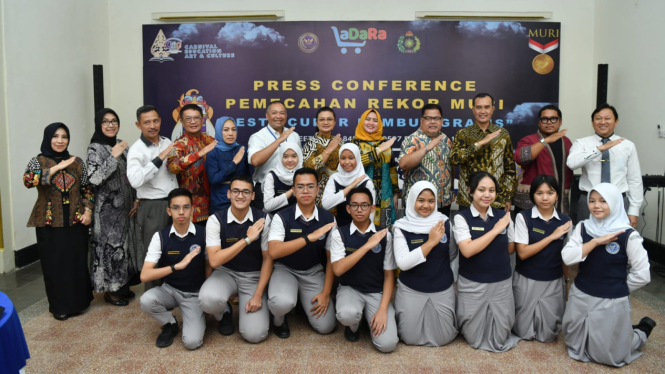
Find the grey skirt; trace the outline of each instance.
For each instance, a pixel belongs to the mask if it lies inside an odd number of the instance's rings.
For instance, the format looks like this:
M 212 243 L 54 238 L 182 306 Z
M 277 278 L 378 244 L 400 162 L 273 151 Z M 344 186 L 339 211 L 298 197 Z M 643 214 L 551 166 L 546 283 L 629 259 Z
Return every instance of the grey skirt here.
M 449 343 L 455 338 L 458 332 L 456 325 L 455 308 L 455 291 L 452 285 L 444 291 L 433 293 L 427 293 L 419 292 L 408 287 L 398 281 L 394 303 L 396 315 L 398 335 L 405 344 L 429 346 L 441 346 Z
M 478 283 L 467 279 L 460 275 L 458 279 L 457 312 L 458 326 L 460 331 L 466 340 L 473 348 L 486 350 L 492 352 L 505 352 L 515 347 L 520 339 L 511 333 L 515 320 L 515 306 L 512 288 L 511 279 L 493 283 Z
M 632 329 L 630 315 L 630 301 L 628 296 L 615 299 L 596 298 L 581 291 L 573 284 L 570 290 L 562 326 L 569 357 L 584 362 L 592 361 L 611 366 L 620 367 L 630 363 L 642 355 L 638 350 L 646 343 L 647 338 L 644 332 Z
M 561 330 L 558 325 L 562 323 L 565 305 L 565 283 L 563 278 L 551 281 L 539 281 L 528 278 L 515 271 L 513 278 L 513 291 L 515 302 L 515 324 L 512 331 L 522 339 L 527 340 L 535 339 L 542 342 L 552 342 L 556 340 Z

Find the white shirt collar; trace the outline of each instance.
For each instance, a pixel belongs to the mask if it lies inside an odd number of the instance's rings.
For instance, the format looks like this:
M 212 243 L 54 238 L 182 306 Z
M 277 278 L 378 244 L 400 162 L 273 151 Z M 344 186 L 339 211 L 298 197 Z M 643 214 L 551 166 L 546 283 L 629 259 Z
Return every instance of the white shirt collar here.
M 312 221 L 310 220 L 315 219 L 318 221 L 319 221 L 318 212 L 318 210 L 316 206 L 314 206 L 313 215 L 309 219 L 305 217 L 300 209 L 298 204 L 296 204 L 295 207 L 295 219 L 298 219 L 301 215 L 305 221 Z
M 240 221 L 233 215 L 231 207 L 228 208 L 227 220 L 227 224 L 234 222 L 239 223 L 237 224 L 242 224 L 248 220 L 252 222 L 254 222 L 252 211 L 252 209 L 250 208 L 243 219 Z
M 188 232 L 184 235 L 180 235 L 175 228 L 174 224 L 173 226 L 172 224 L 169 234 L 169 236 L 175 233 L 178 237 L 182 238 L 186 237 L 189 233 L 196 234 L 196 229 L 194 224 L 190 221 L 188 229 Z
M 599 135 L 597 133 L 593 133 L 595 134 L 591 136 L 599 142 L 601 142 L 603 138 Z M 617 133 L 613 133 L 609 138 L 611 140 L 615 140 L 621 137 L 615 134 Z
M 375 226 L 371 221 L 366 231 L 365 232 L 361 232 L 360 230 L 352 221 L 350 225 L 350 234 L 353 235 L 355 231 L 357 231 L 362 234 L 364 234 L 368 232 L 376 232 L 376 230 Z
M 548 220 L 544 218 L 538 209 L 535 205 L 532 209 L 531 217 L 534 218 L 539 218 L 544 221 L 548 222 L 553 218 L 560 220 L 560 218 L 558 214 L 556 209 L 553 210 L 553 214 L 551 218 Z
M 471 212 L 473 217 L 477 217 L 480 216 L 480 212 L 476 209 L 474 205 L 473 204 L 470 206 Z M 488 207 L 487 214 L 488 217 L 494 217 L 493 211 L 492 210 L 492 206 Z

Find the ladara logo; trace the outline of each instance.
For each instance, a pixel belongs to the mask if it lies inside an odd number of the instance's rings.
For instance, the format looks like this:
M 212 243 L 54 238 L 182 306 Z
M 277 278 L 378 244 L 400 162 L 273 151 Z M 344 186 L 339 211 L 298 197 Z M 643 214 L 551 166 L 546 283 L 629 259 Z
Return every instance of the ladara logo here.
M 308 32 L 301 35 L 298 41 L 298 45 L 301 50 L 306 53 L 311 53 L 318 49 L 319 43 L 318 37 L 314 34 Z
M 420 49 L 421 45 L 419 38 L 412 33 L 411 31 L 407 31 L 407 33 L 399 38 L 398 43 L 398 48 L 401 53 L 411 54 L 415 53 Z
M 181 52 L 182 45 L 182 41 L 177 38 L 171 38 L 167 39 L 164 34 L 161 28 L 156 38 L 152 45 L 151 49 L 151 53 L 154 57 L 149 60 L 152 61 L 157 61 L 161 63 L 165 61 L 173 61 L 173 58 L 170 57 L 171 54 L 176 54 Z
M 355 28 L 351 28 L 347 30 L 339 30 L 334 25 L 332 27 L 337 44 L 341 49 L 341 54 L 346 54 L 347 50 L 347 47 L 355 48 L 355 53 L 358 54 L 361 52 L 361 48 L 366 45 L 367 40 L 385 40 L 387 35 L 385 30 L 378 30 L 375 28 L 370 28 L 367 30 L 359 30 Z M 355 40 L 362 40 L 362 42 L 355 42 Z M 352 40 L 351 42 L 346 40 Z
M 178 101 L 179 106 L 173 110 L 172 115 L 176 123 L 172 133 L 171 139 L 174 141 L 183 135 L 184 131 L 182 123 L 180 119 L 180 111 L 186 104 L 196 104 L 202 109 L 204 116 L 202 129 L 201 127 L 201 132 L 206 133 L 214 138 L 215 134 L 214 124 L 211 122 L 213 115 L 213 108 L 209 106 L 204 98 L 197 89 L 189 89 L 186 93 L 182 94 Z

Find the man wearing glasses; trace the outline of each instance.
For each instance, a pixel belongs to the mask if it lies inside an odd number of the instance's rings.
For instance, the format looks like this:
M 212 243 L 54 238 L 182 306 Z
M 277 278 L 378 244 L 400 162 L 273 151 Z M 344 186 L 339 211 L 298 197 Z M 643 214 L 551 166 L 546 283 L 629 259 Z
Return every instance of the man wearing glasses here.
M 169 154 L 167 161 L 168 170 L 176 176 L 180 187 L 189 190 L 193 195 L 193 222 L 204 228 L 209 215 L 210 197 L 210 187 L 205 168 L 205 155 L 214 149 L 217 143 L 212 137 L 201 132 L 204 117 L 202 109 L 197 104 L 187 104 L 180 111 L 180 117 L 185 131 L 183 135 L 173 143 L 174 151 Z
M 452 186 L 453 177 L 450 156 L 452 148 L 452 143 L 448 137 L 441 132 L 443 120 L 441 107 L 436 104 L 427 104 L 422 109 L 420 121 L 420 128 L 402 141 L 399 159 L 399 167 L 405 171 L 404 175 L 403 202 L 407 199 L 409 190 L 413 184 L 421 180 L 429 181 L 437 187 L 438 194 L 437 199 L 437 206 L 439 211 L 447 216 L 450 216 L 450 208 L 453 201 Z
M 227 195 L 231 203 L 231 207 L 220 210 L 209 217 L 206 228 L 206 249 L 211 267 L 215 269 L 203 285 L 199 294 L 199 304 L 204 311 L 214 316 L 218 323 L 218 332 L 226 337 L 234 333 L 233 312 L 231 305 L 228 301 L 231 296 L 239 295 L 239 330 L 242 337 L 250 343 L 258 343 L 267 337 L 269 329 L 269 315 L 266 290 L 273 268 L 273 261 L 268 254 L 268 239 L 270 218 L 263 212 L 249 205 L 255 197 L 253 182 L 248 175 L 238 175 L 232 178 Z
M 518 143 L 514 153 L 514 160 L 522 167 L 522 173 L 518 183 L 514 201 L 516 208 L 516 212 L 532 208 L 534 203 L 530 200 L 530 186 L 536 175 L 545 174 L 554 176 L 559 184 L 560 191 L 563 191 L 563 196 L 559 198 L 557 208 L 561 213 L 569 214 L 569 196 L 571 183 L 573 179 L 573 171 L 566 164 L 572 143 L 570 139 L 565 136 L 567 129 L 561 130 L 562 122 L 562 115 L 560 109 L 555 105 L 546 105 L 539 110 L 538 117 L 538 131 L 521 139 Z
M 336 224 L 334 217 L 330 212 L 316 207 L 316 197 L 318 193 L 317 177 L 316 170 L 309 168 L 301 168 L 295 172 L 293 188 L 297 203 L 275 214 L 271 223 L 268 248 L 270 256 L 275 262 L 268 292 L 268 306 L 274 317 L 274 334 L 280 338 L 289 338 L 290 332 L 285 316 L 295 305 L 298 298 L 307 314 L 310 325 L 321 334 L 327 334 L 333 331 L 336 323 L 334 306 L 330 298 L 333 285 L 334 275 L 330 259 L 330 232 Z

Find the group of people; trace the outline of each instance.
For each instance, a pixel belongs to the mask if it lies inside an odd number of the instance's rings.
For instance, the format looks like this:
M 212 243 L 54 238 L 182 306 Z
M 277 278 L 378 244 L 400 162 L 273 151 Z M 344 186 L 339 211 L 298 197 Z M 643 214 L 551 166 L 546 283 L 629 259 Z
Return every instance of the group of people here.
M 621 366 L 636 359 L 656 323 L 647 317 L 631 327 L 629 293 L 650 282 L 649 261 L 636 226 L 642 199 L 641 178 L 635 144 L 613 133 L 619 119 L 615 109 L 605 103 L 591 115 L 595 135 L 571 142 L 562 128 L 561 109 L 549 104 L 538 112 L 538 132 L 521 139 L 514 150 L 507 130 L 490 123 L 495 106 L 490 94 L 478 94 L 473 101 L 474 125 L 460 130 L 452 142 L 442 131 L 442 108 L 434 103 L 422 107 L 419 130 L 404 138 L 397 163 L 391 155 L 395 138 L 384 138 L 382 119 L 375 108 L 363 112 L 352 141 L 343 145 L 341 135 L 333 135 L 336 119 L 333 109 L 324 106 L 316 114 L 317 133 L 303 145 L 294 128 L 288 128 L 285 104 L 275 100 L 267 108 L 268 125 L 250 136 L 247 148 L 238 143 L 235 119 L 223 116 L 216 121 L 214 138 L 201 132 L 204 115 L 199 105 L 184 105 L 179 114 L 185 133 L 174 142 L 160 135 L 161 117 L 152 105 L 139 108 L 136 115 L 140 138 L 131 146 L 117 138 L 121 120 L 112 109 L 103 109 L 95 116 L 95 131 L 88 149 L 87 162 L 68 153 L 70 134 L 66 125 L 54 122 L 45 129 L 40 155 L 30 160 L 24 176 L 25 185 L 40 192 L 27 226 L 37 227 L 37 240 L 51 314 L 60 321 L 85 311 L 92 299 L 92 292 L 103 292 L 106 303 L 125 307 L 135 295 L 128 287 L 144 282 L 146 291 L 140 298 L 141 308 L 162 325 L 155 345 L 167 348 L 181 331 L 172 309 L 181 308 L 183 341 L 186 348 L 195 349 L 203 343 L 206 312 L 216 318 L 220 335 L 234 334 L 232 297 L 238 296 L 239 332 L 246 342 L 257 343 L 267 338 L 270 328 L 280 339 L 291 336 L 286 315 L 300 303 L 312 328 L 323 335 L 333 331 L 338 321 L 345 326 L 344 337 L 357 342 L 363 318 L 369 326 L 374 346 L 382 352 L 393 352 L 399 340 L 411 345 L 440 346 L 450 343 L 459 332 L 472 347 L 499 353 L 514 348 L 520 339 L 552 342 L 563 331 L 570 358 Z M 572 169 L 582 168 L 576 227 L 570 216 Z M 567 266 L 580 264 L 566 304 Z M 459 166 L 459 192 L 453 195 L 454 166 Z M 395 220 L 400 197 L 404 203 L 405 217 Z M 398 186 L 397 166 L 404 170 L 404 189 Z M 450 208 L 455 199 L 461 210 L 452 218 Z M 515 162 L 523 169 L 518 179 Z M 91 245 L 88 226 L 93 225 Z M 510 213 L 514 203 L 515 223 Z

